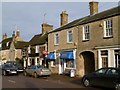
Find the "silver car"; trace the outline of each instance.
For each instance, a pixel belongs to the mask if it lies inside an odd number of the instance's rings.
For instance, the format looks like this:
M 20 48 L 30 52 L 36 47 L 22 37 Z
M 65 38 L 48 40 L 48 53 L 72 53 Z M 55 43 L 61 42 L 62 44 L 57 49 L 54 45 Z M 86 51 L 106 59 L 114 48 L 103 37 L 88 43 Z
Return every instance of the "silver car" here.
M 51 74 L 51 73 L 50 69 L 46 68 L 41 65 L 33 65 L 29 67 L 24 70 L 24 74 L 25 76 L 30 75 L 34 76 L 36 78 L 39 76 L 50 76 Z

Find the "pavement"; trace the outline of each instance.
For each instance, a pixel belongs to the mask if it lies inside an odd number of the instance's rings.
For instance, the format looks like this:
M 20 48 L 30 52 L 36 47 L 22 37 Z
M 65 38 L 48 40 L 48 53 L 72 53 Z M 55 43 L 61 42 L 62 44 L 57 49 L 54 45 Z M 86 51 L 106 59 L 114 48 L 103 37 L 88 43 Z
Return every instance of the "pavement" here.
M 78 85 L 82 84 L 81 79 L 82 78 L 76 77 L 71 77 L 68 75 L 64 75 L 52 74 L 49 78 L 49 79 L 56 80 L 64 82 L 67 82 L 75 84 L 80 84 Z

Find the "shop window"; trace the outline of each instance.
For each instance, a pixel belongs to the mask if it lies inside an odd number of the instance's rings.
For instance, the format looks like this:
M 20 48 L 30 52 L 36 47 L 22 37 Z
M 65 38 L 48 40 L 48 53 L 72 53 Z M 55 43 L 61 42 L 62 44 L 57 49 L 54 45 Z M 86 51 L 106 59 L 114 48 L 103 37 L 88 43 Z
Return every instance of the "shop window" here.
M 66 60 L 66 67 L 69 68 L 74 68 L 74 60 Z

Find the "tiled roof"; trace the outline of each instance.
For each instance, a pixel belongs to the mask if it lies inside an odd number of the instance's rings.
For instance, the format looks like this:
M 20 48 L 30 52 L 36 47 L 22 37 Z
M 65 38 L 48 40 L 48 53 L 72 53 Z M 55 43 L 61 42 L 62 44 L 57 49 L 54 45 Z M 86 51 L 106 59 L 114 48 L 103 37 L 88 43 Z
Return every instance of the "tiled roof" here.
M 114 16 L 120 15 L 120 6 L 113 8 L 99 13 L 94 15 L 90 15 L 79 19 L 73 21 L 67 24 L 56 29 L 49 32 L 50 33 L 60 31 L 65 29 L 69 29 L 69 28 L 84 24 L 85 24 L 99 20 L 107 18 Z
M 29 42 L 30 45 L 32 46 L 45 44 L 48 38 L 48 34 L 46 33 L 42 34 L 39 34 L 34 36 Z

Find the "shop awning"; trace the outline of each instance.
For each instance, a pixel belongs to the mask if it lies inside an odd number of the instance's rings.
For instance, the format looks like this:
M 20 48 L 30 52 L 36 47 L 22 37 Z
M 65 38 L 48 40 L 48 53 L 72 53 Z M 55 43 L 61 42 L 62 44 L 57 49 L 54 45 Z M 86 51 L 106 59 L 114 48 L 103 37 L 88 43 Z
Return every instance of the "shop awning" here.
M 54 60 L 55 58 L 55 56 L 53 52 L 52 52 L 48 54 L 46 58 L 47 59 Z
M 73 51 L 64 51 L 66 52 L 61 52 L 60 54 L 60 58 L 63 59 L 74 59 Z

